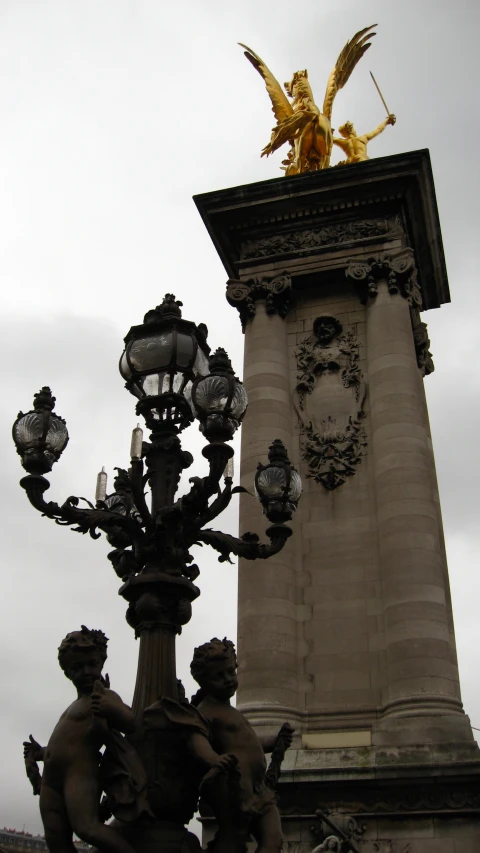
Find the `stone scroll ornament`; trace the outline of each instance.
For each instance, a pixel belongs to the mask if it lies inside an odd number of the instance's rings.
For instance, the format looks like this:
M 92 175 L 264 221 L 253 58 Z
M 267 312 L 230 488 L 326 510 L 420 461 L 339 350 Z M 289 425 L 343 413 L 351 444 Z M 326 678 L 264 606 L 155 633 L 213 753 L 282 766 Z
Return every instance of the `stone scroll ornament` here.
M 323 315 L 314 320 L 313 335 L 306 338 L 296 351 L 298 373 L 294 396 L 295 406 L 302 430 L 302 455 L 309 465 L 309 476 L 329 490 L 333 490 L 344 483 L 348 477 L 354 475 L 365 451 L 367 443 L 363 421 L 365 417 L 363 406 L 366 396 L 366 385 L 359 363 L 359 346 L 355 332 L 352 328 L 344 332 L 341 323 L 334 317 Z M 327 386 L 327 377 L 331 384 L 332 378 L 340 393 L 337 397 L 342 402 L 342 412 L 326 413 L 322 405 L 322 385 Z
M 418 365 L 423 377 L 435 371 L 432 356 L 429 350 L 430 344 L 426 323 L 422 322 L 420 315 L 422 307 L 422 295 L 418 282 L 413 250 L 409 246 L 405 248 L 387 253 L 382 253 L 363 258 L 351 259 L 346 270 L 346 277 L 356 285 L 361 303 L 366 304 L 369 298 L 376 298 L 378 291 L 378 286 L 381 280 L 386 281 L 388 289 L 391 294 L 398 293 L 408 301 L 410 308 L 410 315 L 416 355 Z
M 422 296 L 418 282 L 413 250 L 409 246 L 401 249 L 360 258 L 351 259 L 346 270 L 346 277 L 356 285 L 361 303 L 366 304 L 369 297 L 376 298 L 378 291 L 378 284 L 384 279 L 387 283 L 388 289 L 391 294 L 400 293 L 408 302 L 411 307 L 421 311 L 422 305 Z
M 283 318 L 287 316 L 291 295 L 291 278 L 286 272 L 272 278 L 255 277 L 246 281 L 241 281 L 230 279 L 227 283 L 226 297 L 229 304 L 238 310 L 242 326 L 242 330 L 245 331 L 247 320 L 255 316 L 256 312 L 256 301 L 264 300 L 266 313 L 270 315 L 277 314 Z

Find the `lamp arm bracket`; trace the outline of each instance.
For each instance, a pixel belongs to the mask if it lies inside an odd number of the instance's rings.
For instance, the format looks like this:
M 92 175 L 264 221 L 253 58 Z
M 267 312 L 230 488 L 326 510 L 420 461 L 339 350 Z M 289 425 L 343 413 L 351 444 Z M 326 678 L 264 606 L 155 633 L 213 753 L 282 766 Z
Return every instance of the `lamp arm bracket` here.
M 198 527 L 200 528 L 215 518 L 224 511 L 231 501 L 232 493 L 232 485 L 230 480 L 225 481 L 225 488 L 220 492 L 213 502 L 209 505 L 204 513 L 200 517 L 198 521 Z
M 271 545 L 266 545 L 260 542 L 257 534 L 245 533 L 242 538 L 235 537 L 229 534 L 209 529 L 199 531 L 197 540 L 197 544 L 203 543 L 209 545 L 220 553 L 219 562 L 232 562 L 229 555 L 233 554 L 248 560 L 267 559 L 281 550 L 292 531 L 283 525 L 274 525 L 266 531 L 271 541 Z
M 129 536 L 133 542 L 140 542 L 145 535 L 139 524 L 133 518 L 124 516 L 106 509 L 84 509 L 78 507 L 79 498 L 71 496 L 60 506 L 55 502 L 46 502 L 43 497 L 43 492 L 49 488 L 50 484 L 45 477 L 38 475 L 29 475 L 21 479 L 20 484 L 25 490 L 31 504 L 43 515 L 54 520 L 58 524 L 68 526 L 76 524 L 73 530 L 84 534 L 89 532 L 91 537 L 95 539 L 100 537 L 97 528 L 107 533 L 112 526 L 121 527 Z

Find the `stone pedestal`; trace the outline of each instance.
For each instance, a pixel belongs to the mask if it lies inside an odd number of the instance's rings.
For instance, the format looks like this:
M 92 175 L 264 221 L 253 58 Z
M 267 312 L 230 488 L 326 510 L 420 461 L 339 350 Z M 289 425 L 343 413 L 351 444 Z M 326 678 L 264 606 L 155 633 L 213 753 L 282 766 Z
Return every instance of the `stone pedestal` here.
M 281 802 L 290 852 L 301 853 L 315 847 L 315 810 L 346 810 L 366 827 L 358 848 L 369 851 L 453 853 L 480 850 L 480 756 L 461 703 L 453 624 L 438 492 L 423 381 L 433 368 L 426 325 L 419 315 L 450 300 L 428 151 L 418 151 L 302 176 L 274 180 L 199 196 L 195 200 L 229 277 L 226 299 L 238 310 L 245 333 L 244 381 L 250 401 L 242 436 L 242 484 L 251 490 L 255 465 L 273 439 L 281 438 L 304 481 L 304 493 L 293 524 L 294 534 L 280 555 L 261 568 L 239 561 L 238 648 L 240 667 L 239 706 L 258 729 L 270 734 L 287 719 L 298 732 L 281 783 Z M 249 498 L 241 502 L 240 533 L 260 527 L 260 511 Z
M 197 836 L 187 830 L 183 824 L 165 820 L 161 821 L 146 820 L 142 821 L 137 821 L 135 825 L 125 824 L 115 820 L 112 824 L 118 833 L 140 853 L 189 853 L 201 853 L 201 847 Z M 99 853 L 95 849 L 93 853 Z

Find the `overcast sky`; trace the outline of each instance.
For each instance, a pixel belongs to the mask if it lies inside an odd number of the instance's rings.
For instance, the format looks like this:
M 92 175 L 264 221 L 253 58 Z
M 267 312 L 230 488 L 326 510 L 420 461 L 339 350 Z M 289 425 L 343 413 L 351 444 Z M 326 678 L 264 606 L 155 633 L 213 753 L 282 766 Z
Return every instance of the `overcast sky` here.
M 18 482 L 23 473 L 9 433 L 18 409 L 29 410 L 34 392 L 48 383 L 57 397 L 57 412 L 67 419 L 71 440 L 52 476 L 49 498 L 61 502 L 71 493 L 93 499 L 97 470 L 127 465 L 131 429 L 136 423 L 133 398 L 125 391 L 116 367 L 124 334 L 170 291 L 184 301 L 184 317 L 209 324 L 211 346 L 225 346 L 241 374 L 243 341 L 237 316 L 224 300 L 225 273 L 190 197 L 194 194 L 279 176 L 280 154 L 262 161 L 259 156 L 274 122 L 264 86 L 235 43 L 244 42 L 261 55 L 281 82 L 305 66 L 320 105 L 328 75 L 343 44 L 361 27 L 378 22 L 378 36 L 334 105 L 333 126 L 352 119 L 360 133 L 371 130 L 384 118 L 384 110 L 367 72 L 372 70 L 398 123 L 369 145 L 373 157 L 429 147 L 432 159 L 453 303 L 427 315 L 436 371 L 426 382 L 444 517 L 465 709 L 480 729 L 480 688 L 478 676 L 480 527 L 478 523 L 479 413 L 478 179 L 478 57 L 479 7 L 477 0 L 363 0 L 302 0 L 182 0 L 0 0 L 0 278 L 2 289 L 0 332 L 2 379 L 0 408 L 4 463 L 1 505 L 3 528 L 1 702 L 0 824 L 36 832 L 42 829 L 37 805 L 24 774 L 20 743 L 31 732 L 43 744 L 74 693 L 55 660 L 61 638 L 82 623 L 104 630 L 110 638 L 109 672 L 113 686 L 128 703 L 133 691 L 138 647 L 124 619 L 125 602 L 116 595 L 119 583 L 106 557 L 109 545 L 58 527 L 31 508 Z M 178 645 L 178 670 L 190 690 L 188 666 L 193 646 L 215 635 L 235 636 L 236 568 L 222 565 L 204 548 L 199 554 L 201 597 Z M 200 438 L 194 426 L 185 433 L 184 445 L 200 459 L 190 473 L 203 473 Z M 235 530 L 236 504 L 221 522 L 225 529 Z

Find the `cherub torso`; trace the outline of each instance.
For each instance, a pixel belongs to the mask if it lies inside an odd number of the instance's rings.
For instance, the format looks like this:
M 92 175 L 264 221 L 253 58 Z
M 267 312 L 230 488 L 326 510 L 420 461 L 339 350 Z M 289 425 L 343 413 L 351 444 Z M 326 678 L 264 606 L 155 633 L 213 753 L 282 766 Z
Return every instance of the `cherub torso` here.
M 44 758 L 44 766 L 43 783 L 56 787 L 64 782 L 70 771 L 92 773 L 96 775 L 99 761 L 99 750 L 104 741 L 102 734 L 102 723 L 93 721 L 90 696 L 81 696 L 70 705 L 62 715 L 54 729 L 47 745 Z
M 231 706 L 213 702 L 207 698 L 200 703 L 199 710 L 208 721 L 210 725 L 211 737 L 211 744 L 214 750 L 220 754 L 234 753 L 238 760 L 242 783 L 244 790 L 256 791 L 263 782 L 266 768 L 265 756 L 262 745 L 258 737 L 246 718 L 236 709 Z

